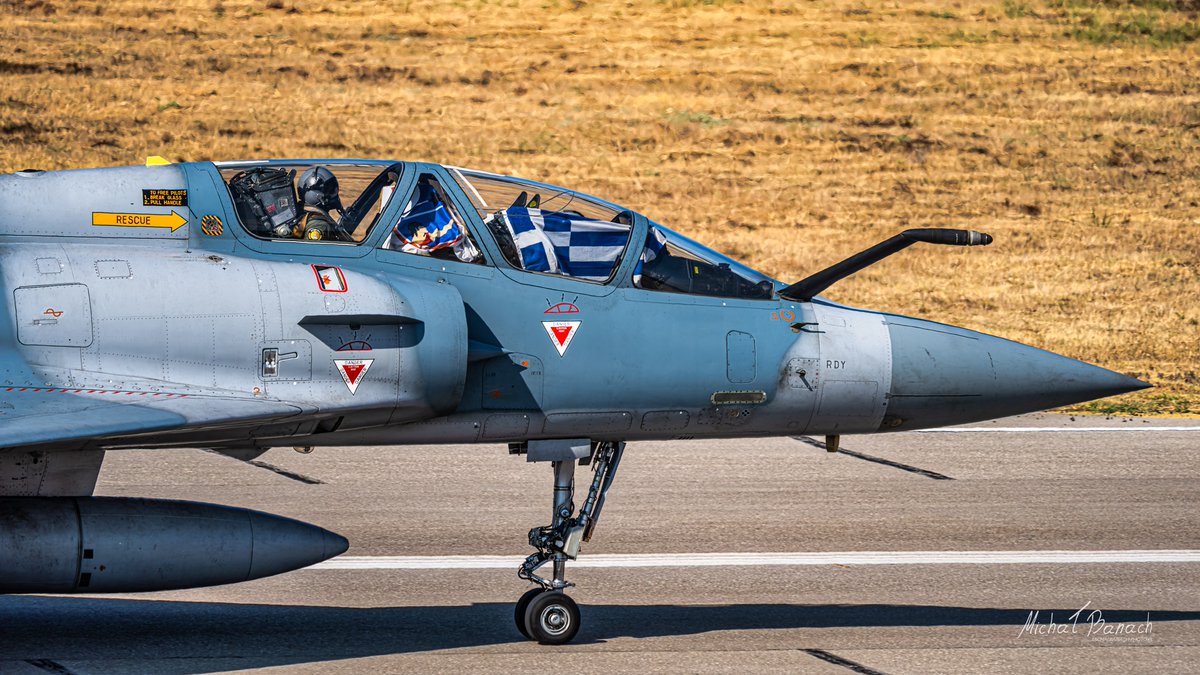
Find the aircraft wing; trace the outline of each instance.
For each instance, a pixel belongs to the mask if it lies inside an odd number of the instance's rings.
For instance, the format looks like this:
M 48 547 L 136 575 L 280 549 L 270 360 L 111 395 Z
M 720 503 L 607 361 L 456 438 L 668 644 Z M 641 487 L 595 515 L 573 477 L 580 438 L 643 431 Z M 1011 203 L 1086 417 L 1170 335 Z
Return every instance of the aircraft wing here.
M 164 432 L 202 427 L 208 432 L 225 427 L 235 429 L 295 416 L 303 412 L 299 407 L 277 401 L 230 396 L 89 390 L 33 388 L 0 388 L 0 448 L 32 448 L 52 446 L 59 448 L 103 447 L 105 439 L 123 438 L 153 432 L 160 435 Z

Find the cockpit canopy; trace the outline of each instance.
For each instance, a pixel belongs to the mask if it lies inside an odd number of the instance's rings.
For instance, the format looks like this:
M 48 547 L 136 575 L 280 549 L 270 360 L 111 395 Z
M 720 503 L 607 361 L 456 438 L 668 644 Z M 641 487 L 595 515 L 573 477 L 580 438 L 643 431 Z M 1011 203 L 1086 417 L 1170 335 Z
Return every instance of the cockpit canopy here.
M 495 264 L 530 273 L 563 276 L 590 283 L 611 284 L 627 253 L 638 256 L 630 282 L 635 287 L 653 291 L 732 298 L 771 299 L 777 286 L 772 279 L 651 221 L 644 241 L 630 243 L 636 215 L 629 209 L 573 190 L 527 180 L 456 167 L 444 167 L 453 180 L 447 181 L 419 164 L 286 162 L 218 165 L 245 231 L 258 238 L 356 245 L 368 241 L 398 188 L 407 184 L 404 205 L 382 226 L 389 230 L 378 245 L 382 249 L 466 264 L 489 264 L 478 238 L 488 237 L 501 254 Z M 331 194 L 305 194 L 305 188 L 314 185 Z M 456 204 L 469 204 L 475 213 L 462 213 Z M 417 172 L 414 185 L 404 173 Z
M 294 162 L 274 163 L 267 164 L 230 163 L 217 165 L 226 183 L 242 226 L 253 236 L 265 239 L 298 239 L 310 241 L 332 241 L 358 243 L 366 239 L 386 207 L 403 170 L 403 163 L 374 164 Z M 316 199 L 305 192 L 315 185 L 327 193 Z M 312 175 L 314 180 L 302 185 L 301 181 Z M 324 178 L 324 174 L 330 175 L 332 180 L 315 180 Z
M 634 212 L 603 200 L 568 189 L 515 178 L 456 168 L 450 169 L 503 250 L 510 265 L 531 271 L 563 274 L 602 283 L 614 272 L 630 236 Z M 635 286 L 651 290 L 732 298 L 769 299 L 774 295 L 775 281 L 656 223 L 651 224 L 632 278 Z

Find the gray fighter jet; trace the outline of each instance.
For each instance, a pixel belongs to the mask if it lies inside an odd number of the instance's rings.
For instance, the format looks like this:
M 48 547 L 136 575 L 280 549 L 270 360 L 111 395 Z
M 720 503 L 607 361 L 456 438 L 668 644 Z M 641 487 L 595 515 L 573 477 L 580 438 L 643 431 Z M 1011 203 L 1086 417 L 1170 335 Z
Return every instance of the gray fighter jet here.
M 841 435 L 913 430 L 1030 412 L 1145 388 L 1137 379 L 1001 338 L 920 319 L 842 306 L 819 297 L 829 285 L 911 244 L 987 245 L 990 235 L 950 229 L 909 230 L 791 285 L 778 282 L 617 204 L 565 188 L 484 172 L 426 163 L 324 160 L 205 162 L 54 172 L 26 171 L 0 176 L 0 278 L 6 308 L 0 329 L 0 592 L 81 593 L 148 591 L 237 582 L 304 567 L 344 552 L 348 541 L 321 528 L 277 516 L 211 504 L 91 496 L 105 452 L 131 448 L 200 447 L 248 459 L 270 448 L 495 442 L 527 461 L 549 463 L 554 477 L 551 522 L 528 533 L 533 550 L 517 573 L 535 586 L 516 603 L 515 626 L 525 636 L 551 645 L 572 640 L 580 626 L 579 608 L 566 594 L 565 568 L 592 535 L 628 440 L 823 435 L 833 449 Z M 591 466 L 591 478 L 576 488 L 575 466 Z

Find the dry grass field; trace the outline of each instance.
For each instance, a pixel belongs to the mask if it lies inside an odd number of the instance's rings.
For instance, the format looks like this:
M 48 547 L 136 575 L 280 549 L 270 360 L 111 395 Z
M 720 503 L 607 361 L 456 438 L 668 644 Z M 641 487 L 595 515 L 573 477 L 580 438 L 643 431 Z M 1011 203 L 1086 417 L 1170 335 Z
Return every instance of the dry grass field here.
M 914 248 L 829 289 L 830 299 L 958 324 L 1032 344 L 1147 379 L 1156 389 L 1079 409 L 1103 413 L 1198 414 L 1200 409 L 1200 3 L 1195 0 L 1088 3 L 1047 0 L 920 2 L 869 0 L 760 3 L 664 1 L 348 2 L 329 0 L 177 0 L 171 4 L 133 1 L 0 0 L 4 53 L 0 58 L 0 170 L 70 168 L 139 163 L 151 153 L 178 160 L 340 156 L 430 160 L 568 184 L 627 205 L 781 279 L 794 280 L 907 227 L 954 226 L 990 232 L 997 241 L 986 249 Z

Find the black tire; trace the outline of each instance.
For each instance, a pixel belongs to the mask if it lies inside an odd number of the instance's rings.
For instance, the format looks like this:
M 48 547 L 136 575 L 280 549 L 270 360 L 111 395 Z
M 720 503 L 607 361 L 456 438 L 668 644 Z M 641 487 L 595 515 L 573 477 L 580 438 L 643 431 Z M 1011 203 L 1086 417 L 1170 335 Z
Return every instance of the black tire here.
M 515 608 L 515 620 L 516 626 L 520 633 L 527 639 L 532 639 L 526 627 L 525 618 L 527 609 L 531 601 L 537 596 L 546 591 L 542 588 L 538 587 L 529 590 L 520 597 L 517 602 Z
M 560 645 L 571 641 L 576 635 L 580 626 L 580 614 L 578 606 L 571 598 L 560 591 L 550 591 L 536 595 L 530 602 L 525 613 L 525 628 L 530 638 L 544 645 Z

